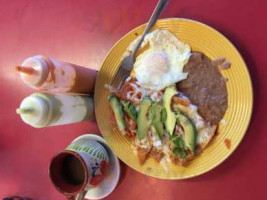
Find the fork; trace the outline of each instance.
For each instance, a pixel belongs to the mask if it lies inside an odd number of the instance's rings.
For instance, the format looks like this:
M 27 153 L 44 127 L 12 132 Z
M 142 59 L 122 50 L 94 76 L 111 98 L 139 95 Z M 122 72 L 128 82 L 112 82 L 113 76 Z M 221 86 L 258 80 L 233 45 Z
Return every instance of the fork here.
M 168 2 L 168 0 L 159 0 L 157 5 L 154 10 L 150 18 L 148 23 L 145 28 L 144 32 L 143 32 L 141 37 L 137 45 L 134 50 L 130 55 L 126 57 L 122 60 L 118 69 L 116 72 L 115 76 L 111 83 L 111 87 L 117 90 L 120 90 L 127 77 L 128 77 L 133 67 L 137 50 L 138 50 L 142 43 L 146 34 L 147 34 L 156 22 L 158 18 L 166 6 Z

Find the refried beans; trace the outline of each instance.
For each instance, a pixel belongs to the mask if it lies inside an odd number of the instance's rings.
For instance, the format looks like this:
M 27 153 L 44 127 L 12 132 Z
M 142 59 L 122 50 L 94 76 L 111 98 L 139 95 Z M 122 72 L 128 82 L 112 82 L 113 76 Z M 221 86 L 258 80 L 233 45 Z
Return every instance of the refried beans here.
M 184 72 L 188 72 L 188 78 L 182 81 L 178 84 L 178 88 L 183 94 L 189 98 L 192 103 L 198 106 L 198 111 L 201 116 L 205 119 L 210 122 L 214 125 L 217 125 L 223 117 L 227 108 L 228 103 L 227 100 L 227 95 L 226 80 L 221 74 L 218 65 L 218 63 L 214 62 L 202 53 L 197 52 L 193 52 L 188 62 L 184 67 Z

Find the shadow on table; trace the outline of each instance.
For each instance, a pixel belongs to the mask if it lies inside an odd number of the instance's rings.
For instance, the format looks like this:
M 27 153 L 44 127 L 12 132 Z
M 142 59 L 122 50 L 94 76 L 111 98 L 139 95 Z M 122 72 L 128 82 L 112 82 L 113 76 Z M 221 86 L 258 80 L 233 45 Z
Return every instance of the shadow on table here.
M 121 172 L 120 173 L 120 177 L 117 187 L 122 184 L 122 183 L 125 178 L 126 172 L 127 172 L 127 168 L 126 164 L 121 161 L 120 162 Z
M 30 198 L 25 197 L 13 196 L 9 196 L 11 197 L 6 197 L 1 200 L 35 200 Z

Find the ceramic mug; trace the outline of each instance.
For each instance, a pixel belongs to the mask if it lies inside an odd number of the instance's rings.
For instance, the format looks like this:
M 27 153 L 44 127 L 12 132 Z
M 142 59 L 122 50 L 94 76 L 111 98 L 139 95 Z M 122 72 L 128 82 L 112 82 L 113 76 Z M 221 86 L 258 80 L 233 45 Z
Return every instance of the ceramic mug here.
M 103 146 L 99 143 L 93 140 L 83 139 L 81 138 L 76 141 L 72 142 L 64 151 L 60 152 L 53 157 L 50 164 L 49 168 L 49 172 L 50 178 L 52 182 L 58 191 L 65 195 L 68 199 L 72 199 L 81 200 L 83 199 L 87 191 L 95 187 L 103 180 L 108 167 L 109 161 L 109 157 L 107 152 Z

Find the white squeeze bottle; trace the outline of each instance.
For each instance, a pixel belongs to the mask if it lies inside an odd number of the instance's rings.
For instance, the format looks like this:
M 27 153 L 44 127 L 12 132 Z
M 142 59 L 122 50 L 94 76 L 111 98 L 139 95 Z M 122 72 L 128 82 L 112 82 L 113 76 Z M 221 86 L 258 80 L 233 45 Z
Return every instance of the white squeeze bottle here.
M 94 89 L 95 80 L 97 75 L 97 71 L 88 68 L 65 62 L 57 60 L 57 59 L 40 55 L 30 57 L 24 60 L 21 66 L 17 66 L 16 69 L 20 74 L 22 81 L 29 86 L 37 90 L 44 91 L 60 93 L 77 93 L 88 94 L 93 93 Z
M 58 94 L 38 93 L 34 93 L 27 97 L 21 102 L 20 107 L 16 111 L 21 117 L 24 122 L 34 127 L 39 128 L 58 125 L 68 124 L 73 123 L 90 120 L 94 119 L 94 109 L 93 98 L 89 96 L 84 95 L 64 94 Z

